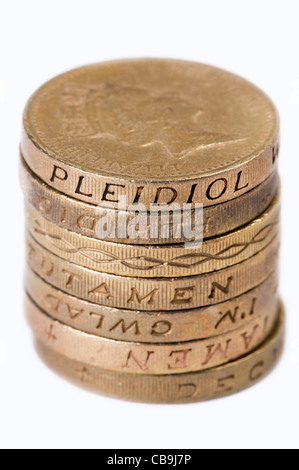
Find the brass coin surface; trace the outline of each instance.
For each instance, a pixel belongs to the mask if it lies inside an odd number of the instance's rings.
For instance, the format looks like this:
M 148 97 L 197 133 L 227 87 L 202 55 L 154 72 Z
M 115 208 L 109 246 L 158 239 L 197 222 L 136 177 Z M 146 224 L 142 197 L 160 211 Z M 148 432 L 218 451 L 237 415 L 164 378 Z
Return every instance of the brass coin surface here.
M 143 343 L 166 343 L 183 342 L 207 338 L 230 332 L 245 326 L 258 317 L 272 316 L 277 310 L 278 295 L 277 291 L 278 281 L 278 272 L 273 273 L 265 282 L 248 292 L 238 297 L 225 302 L 207 307 L 181 311 L 161 312 L 149 312 L 119 309 L 103 306 L 88 302 L 69 295 L 53 287 L 35 274 L 31 269 L 27 267 L 25 279 L 25 287 L 29 296 L 37 306 L 51 317 L 66 325 L 86 333 L 116 340 Z
M 237 392 L 254 385 L 262 379 L 272 370 L 279 360 L 283 348 L 285 332 L 285 320 L 283 308 L 281 307 L 279 320 L 272 332 L 265 342 L 252 352 L 242 358 L 219 367 L 197 372 L 161 376 L 120 373 L 106 370 L 78 361 L 74 361 L 56 352 L 51 346 L 41 342 L 36 343 L 38 353 L 44 362 L 55 371 L 72 382 L 91 391 L 117 398 L 152 403 L 179 403 L 194 402 L 217 398 Z
M 205 206 L 228 201 L 259 185 L 276 168 L 279 144 L 279 118 L 274 105 L 264 93 L 245 80 L 228 72 L 202 64 L 176 60 L 154 59 L 131 59 L 97 64 L 80 68 L 58 76 L 40 88 L 28 102 L 24 115 L 24 129 L 21 147 L 25 159 L 30 167 L 37 175 L 54 188 L 77 199 L 95 204 L 110 202 L 117 208 L 120 196 L 126 195 L 128 204 L 140 202 L 149 210 L 152 203 L 167 204 L 172 200 L 179 204 L 200 202 Z
M 179 278 L 159 278 L 145 279 L 116 276 L 97 272 L 68 262 L 58 257 L 39 245 L 27 231 L 27 262 L 34 272 L 53 286 L 76 297 L 103 305 L 120 308 L 152 311 L 171 310 L 180 310 L 201 307 L 226 301 L 250 290 L 263 282 L 277 269 L 279 244 L 278 236 L 262 251 L 249 259 L 238 264 L 222 270 L 202 275 Z
M 48 344 L 59 353 L 75 360 L 94 365 L 100 368 L 137 374 L 171 374 L 202 370 L 212 368 L 243 356 L 261 344 L 273 329 L 274 325 L 277 320 L 278 310 L 263 315 L 252 320 L 245 326 L 228 333 L 205 339 L 186 342 L 164 344 L 134 343 L 122 341 L 117 341 L 85 333 L 65 325 L 49 316 L 37 307 L 33 301 L 27 296 L 25 303 L 26 316 L 34 335 L 38 340 Z
M 26 200 L 49 221 L 60 227 L 91 238 L 99 239 L 96 229 L 98 223 L 111 212 L 103 208 L 77 201 L 52 189 L 34 175 L 26 164 L 21 159 L 20 172 L 21 182 Z M 274 171 L 270 177 L 259 186 L 232 200 L 216 205 L 205 207 L 203 211 L 203 234 L 205 239 L 223 234 L 234 230 L 247 224 L 256 218 L 266 210 L 276 194 L 279 180 L 277 171 Z M 161 222 L 159 218 L 159 236 L 155 238 L 150 237 L 150 217 L 148 214 L 147 231 L 147 238 L 132 238 L 128 232 L 126 238 L 111 238 L 110 241 L 125 244 L 139 245 L 176 244 L 186 241 L 183 231 L 180 238 L 173 237 L 173 221 L 170 215 L 170 233 L 168 238 L 162 238 L 161 233 Z M 119 210 L 115 215 L 116 234 L 119 234 L 119 220 L 123 221 L 123 214 Z M 132 221 L 134 216 L 126 213 L 126 226 Z M 192 211 L 192 231 L 194 228 L 194 215 Z
M 185 245 L 181 245 L 163 247 L 159 246 L 138 246 L 107 242 L 83 236 L 61 228 L 50 222 L 30 204 L 26 202 L 26 213 L 27 229 L 39 244 L 58 256 L 68 261 L 93 270 L 106 273 L 124 276 L 152 278 L 153 277 L 175 277 L 197 275 L 220 270 L 246 260 L 264 249 L 279 233 L 280 198 L 278 194 L 275 199 L 267 210 L 258 218 L 249 224 L 235 231 L 220 237 L 205 240 L 199 248 L 185 248 Z

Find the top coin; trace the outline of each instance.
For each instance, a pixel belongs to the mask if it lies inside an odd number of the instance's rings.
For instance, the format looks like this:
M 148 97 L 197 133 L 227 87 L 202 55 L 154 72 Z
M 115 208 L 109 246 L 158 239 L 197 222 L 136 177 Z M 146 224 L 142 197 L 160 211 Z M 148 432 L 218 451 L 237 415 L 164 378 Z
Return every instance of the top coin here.
M 210 66 L 184 61 L 160 59 L 133 59 L 96 64 L 70 71 L 53 79 L 40 88 L 28 102 L 24 115 L 24 129 L 21 147 L 24 158 L 33 171 L 52 187 L 77 199 L 94 204 L 110 203 L 118 209 L 120 196 L 126 196 L 127 205 L 143 203 L 149 211 L 151 204 L 168 205 L 172 203 L 201 203 L 205 206 L 218 204 L 237 197 L 259 185 L 276 168 L 279 145 L 279 118 L 274 105 L 264 93 L 245 80 L 228 72 Z

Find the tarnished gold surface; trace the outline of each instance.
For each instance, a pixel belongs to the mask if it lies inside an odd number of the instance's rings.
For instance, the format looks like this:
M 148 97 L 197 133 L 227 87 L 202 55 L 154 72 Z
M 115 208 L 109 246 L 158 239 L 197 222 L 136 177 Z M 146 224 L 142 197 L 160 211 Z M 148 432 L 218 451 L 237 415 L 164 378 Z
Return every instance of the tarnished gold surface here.
M 243 262 L 228 268 L 204 275 L 179 278 L 169 278 L 145 279 L 116 276 L 97 272 L 76 265 L 63 260 L 42 247 L 41 247 L 27 231 L 27 255 L 28 263 L 35 273 L 55 287 L 76 297 L 103 305 L 120 308 L 153 311 L 189 309 L 211 305 L 228 300 L 246 292 L 259 285 L 265 280 L 277 269 L 278 259 L 279 239 L 275 238 L 263 251 Z
M 280 197 L 277 166 L 279 154 L 279 117 L 274 105 L 263 92 L 245 80 L 228 72 L 202 64 L 168 59 L 130 59 L 86 66 L 60 75 L 44 85 L 29 100 L 24 113 L 21 147 L 21 180 L 26 202 L 26 240 L 27 254 L 25 311 L 41 357 L 60 373 L 91 390 L 119 398 L 158 403 L 176 403 L 203 400 L 229 394 L 251 385 L 266 375 L 277 361 L 282 348 L 284 331 L 284 310 L 278 298 L 278 255 L 280 243 Z M 185 242 L 201 238 L 198 228 L 203 225 L 203 244 L 186 248 Z M 104 227 L 110 225 L 111 217 L 115 220 L 113 238 L 109 238 Z M 197 215 L 198 203 L 203 205 L 203 221 Z M 154 223 L 152 207 L 161 211 Z M 164 235 L 170 211 L 170 232 Z M 191 220 L 185 217 L 191 206 Z M 154 226 L 160 233 L 152 236 Z
M 161 375 L 203 370 L 218 366 L 240 357 L 254 349 L 265 340 L 272 330 L 277 320 L 278 310 L 258 317 L 251 321 L 245 326 L 230 332 L 215 337 L 172 344 L 166 344 L 134 343 L 122 341 L 117 341 L 81 332 L 63 324 L 50 317 L 36 306 L 28 296 L 25 301 L 26 316 L 34 335 L 40 341 L 50 345 L 57 352 L 69 358 L 105 369 L 136 374 L 154 374 Z
M 22 160 L 20 168 L 22 186 L 26 200 L 49 221 L 62 228 L 93 238 L 97 239 L 96 230 L 96 225 L 99 220 L 106 215 L 107 211 L 85 203 L 75 200 L 52 189 L 32 174 L 27 165 Z M 279 180 L 276 170 L 268 179 L 259 186 L 239 197 L 225 203 L 207 207 L 203 210 L 203 223 L 204 239 L 230 232 L 248 223 L 256 218 L 266 210 L 276 194 Z M 168 244 L 181 242 L 185 239 L 175 239 L 171 237 L 167 239 L 161 238 L 155 239 L 149 238 L 145 239 L 131 238 L 110 240 L 119 243 L 136 245 L 140 244 L 145 245 Z M 133 216 L 127 213 L 127 224 L 131 221 Z M 116 229 L 118 233 L 118 219 L 116 219 Z
M 116 275 L 147 278 L 158 277 L 175 277 L 197 275 L 223 269 L 243 261 L 263 250 L 279 233 L 280 198 L 278 194 L 268 209 L 258 218 L 240 229 L 222 236 L 204 241 L 200 248 L 186 249 L 184 245 L 162 247 L 158 246 L 136 246 L 97 240 L 63 229 L 50 222 L 31 205 L 26 203 L 26 213 L 27 229 L 39 244 L 58 256 L 73 263 L 98 271 Z
M 266 95 L 247 81 L 228 72 L 202 64 L 175 60 L 153 59 L 132 59 L 97 64 L 74 70 L 55 78 L 40 88 L 29 101 L 24 114 L 24 130 L 21 147 L 25 159 L 34 172 L 50 185 L 62 192 L 78 199 L 96 204 L 109 199 L 116 207 L 119 196 L 126 194 L 129 204 L 136 200 L 136 195 L 140 195 L 139 201 L 149 207 L 159 194 L 159 203 L 166 203 L 174 196 L 177 203 L 186 203 L 192 197 L 192 203 L 199 202 L 206 206 L 224 202 L 238 196 L 260 184 L 276 167 L 279 142 L 279 120 L 275 107 Z
M 94 335 L 121 341 L 145 343 L 172 343 L 202 339 L 230 332 L 242 327 L 246 327 L 248 323 L 259 317 L 268 315 L 272 316 L 277 310 L 278 292 L 278 272 L 273 273 L 265 282 L 248 292 L 238 297 L 225 302 L 207 307 L 189 310 L 165 312 L 148 312 L 132 310 L 124 310 L 107 307 L 88 302 L 69 295 L 53 287 L 35 274 L 31 269 L 27 267 L 25 279 L 25 287 L 28 294 L 40 309 L 58 321 L 75 329 Z
M 91 391 L 117 398 L 152 403 L 180 403 L 201 401 L 226 396 L 244 389 L 255 384 L 266 376 L 278 362 L 283 348 L 285 329 L 285 321 L 283 309 L 281 306 L 279 321 L 266 341 L 253 352 L 241 358 L 226 365 L 198 372 L 159 376 L 151 375 L 143 375 L 124 373 L 119 373 L 98 368 L 89 364 L 72 360 L 54 351 L 50 346 L 40 342 L 35 343 L 40 356 L 45 363 L 59 374 L 80 386 Z

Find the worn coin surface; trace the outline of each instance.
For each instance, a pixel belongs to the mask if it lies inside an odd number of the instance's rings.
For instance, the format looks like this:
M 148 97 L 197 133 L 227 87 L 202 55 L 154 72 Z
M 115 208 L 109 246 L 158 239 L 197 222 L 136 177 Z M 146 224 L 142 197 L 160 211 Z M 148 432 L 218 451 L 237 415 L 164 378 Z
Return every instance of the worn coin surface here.
M 255 384 L 265 377 L 274 367 L 280 358 L 284 343 L 285 323 L 283 308 L 281 307 L 279 321 L 266 341 L 255 350 L 241 358 L 225 365 L 198 372 L 158 376 L 121 373 L 106 370 L 78 361 L 74 361 L 56 352 L 50 345 L 37 341 L 37 350 L 46 364 L 62 376 L 91 391 L 118 398 L 151 403 L 180 403 L 201 401 L 226 396 L 244 389 Z
M 28 263 L 35 273 L 55 287 L 74 296 L 91 302 L 118 308 L 154 311 L 191 309 L 211 305 L 228 300 L 244 293 L 259 285 L 265 280 L 277 269 L 278 261 L 279 239 L 277 237 L 262 251 L 249 259 L 225 269 L 202 275 L 177 278 L 156 278 L 146 279 L 116 276 L 94 271 L 63 260 L 39 245 L 27 231 L 27 257 Z
M 24 115 L 24 129 L 21 147 L 25 159 L 30 167 L 37 175 L 54 188 L 77 199 L 95 204 L 108 203 L 118 208 L 120 196 L 126 196 L 128 205 L 142 203 L 149 210 L 151 204 L 190 203 L 202 203 L 206 206 L 225 202 L 243 194 L 263 182 L 276 167 L 279 147 L 279 117 L 273 104 L 263 92 L 247 81 L 228 72 L 202 64 L 176 60 L 154 59 L 131 59 L 97 64 L 80 68 L 58 76 L 40 88 L 28 102 Z
M 119 309 L 99 305 L 82 300 L 67 294 L 55 288 L 36 275 L 31 269 L 27 267 L 25 279 L 25 287 L 29 296 L 38 307 L 54 319 L 75 329 L 94 335 L 121 341 L 145 343 L 170 343 L 197 340 L 230 332 L 241 327 L 245 327 L 249 322 L 261 316 L 271 315 L 277 311 L 278 293 L 278 272 L 273 273 L 265 282 L 248 292 L 238 297 L 225 302 L 207 307 L 182 311 L 158 312 L 149 312 Z
M 277 310 L 258 317 L 251 321 L 245 326 L 228 333 L 214 337 L 186 342 L 164 344 L 136 343 L 113 340 L 85 333 L 65 325 L 51 317 L 38 308 L 34 302 L 27 296 L 25 303 L 26 315 L 30 326 L 34 334 L 39 340 L 51 345 L 56 351 L 72 359 L 90 364 L 106 369 L 137 374 L 169 374 L 203 370 L 223 364 L 243 356 L 263 342 L 273 329 L 278 314 Z
M 128 245 L 93 239 L 61 228 L 49 221 L 37 210 L 30 204 L 26 202 L 26 216 L 27 228 L 38 243 L 53 253 L 66 260 L 79 265 L 96 271 L 125 276 L 150 278 L 155 277 L 176 277 L 196 275 L 223 269 L 243 261 L 263 250 L 279 233 L 280 198 L 278 193 L 275 199 L 267 210 L 259 217 L 249 224 L 235 231 L 219 237 L 206 240 L 198 247 L 190 247 L 186 249 L 185 245 L 151 246 Z
M 26 164 L 21 159 L 20 172 L 21 182 L 26 200 L 40 212 L 49 221 L 60 227 L 92 238 L 101 239 L 100 235 L 97 230 L 98 223 L 108 216 L 111 218 L 111 211 L 94 205 L 81 202 L 62 194 L 51 188 L 34 175 Z M 205 239 L 227 233 L 245 225 L 256 218 L 266 210 L 276 194 L 279 180 L 277 170 L 275 170 L 270 177 L 257 187 L 234 199 L 221 204 L 205 207 L 203 211 L 203 235 Z M 171 212 L 169 216 L 169 237 L 162 236 L 163 219 L 159 216 L 158 223 L 158 236 L 154 237 L 151 232 L 150 214 L 147 214 L 146 227 L 146 237 L 140 236 L 132 237 L 128 229 L 125 237 L 119 237 L 119 227 L 128 227 L 134 219 L 135 215 L 121 211 L 113 211 L 115 226 L 116 238 L 108 238 L 112 242 L 136 245 L 140 244 L 147 245 L 177 244 L 189 240 L 182 229 L 183 218 L 178 223 Z M 196 221 L 194 211 L 191 211 L 191 229 L 194 230 Z M 174 236 L 174 228 L 179 225 L 181 235 Z

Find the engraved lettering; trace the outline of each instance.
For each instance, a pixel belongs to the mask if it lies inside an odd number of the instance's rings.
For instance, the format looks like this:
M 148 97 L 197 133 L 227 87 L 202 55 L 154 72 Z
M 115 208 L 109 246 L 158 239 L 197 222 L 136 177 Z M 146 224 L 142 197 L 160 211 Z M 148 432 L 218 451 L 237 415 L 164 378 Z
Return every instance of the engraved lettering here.
M 192 349 L 188 349 L 186 350 L 182 350 L 172 351 L 169 355 L 170 358 L 175 360 L 173 364 L 168 364 L 168 368 L 169 370 L 185 368 L 187 367 L 187 358 L 188 354 L 192 351 Z
M 207 198 L 210 200 L 215 200 L 220 198 L 224 195 L 227 190 L 228 186 L 228 181 L 224 178 L 219 178 L 211 183 L 208 188 L 206 194 Z M 218 182 L 221 182 L 223 187 L 219 192 L 219 194 L 214 195 L 213 196 L 211 192 L 214 187 Z
M 76 319 L 84 313 L 84 310 L 82 309 L 79 310 L 79 309 L 72 308 L 69 304 L 66 303 L 65 305 L 67 310 L 67 312 L 71 320 L 75 320 Z
M 133 205 L 135 205 L 139 204 L 139 202 L 142 192 L 144 188 L 144 186 L 140 186 L 142 187 L 138 187 L 136 193 L 135 197 L 133 201 Z
M 53 172 L 50 181 L 53 182 L 57 179 L 61 181 L 66 181 L 68 178 L 68 173 L 62 168 L 56 165 L 54 165 Z
M 103 194 L 102 199 L 102 201 L 110 202 L 119 203 L 119 200 L 117 199 L 108 199 L 107 195 L 108 196 L 115 196 L 115 192 L 114 191 L 110 191 L 110 187 L 115 186 L 113 187 L 118 187 L 125 188 L 125 185 L 114 184 L 110 183 L 106 183 L 106 187 Z
M 204 215 L 204 223 L 203 221 L 204 228 L 204 232 L 208 230 L 209 228 L 210 221 L 212 220 L 212 217 L 209 217 L 205 216 L 205 212 Z
M 136 300 L 139 304 L 144 303 L 147 301 L 148 304 L 151 305 L 154 303 L 155 298 L 158 291 L 158 288 L 154 289 L 148 294 L 146 294 L 143 298 L 139 293 L 136 287 L 132 287 L 131 292 L 131 297 L 128 299 L 128 303 L 132 303 Z
M 229 338 L 226 342 L 225 348 L 220 342 L 217 346 L 214 344 L 207 346 L 207 355 L 205 361 L 201 364 L 204 365 L 208 365 L 209 363 L 216 354 L 219 353 L 219 354 L 224 360 L 228 359 L 228 352 L 231 341 Z
M 242 339 L 243 337 L 244 343 L 245 350 L 248 350 L 252 342 L 257 330 L 259 329 L 259 325 L 255 325 L 251 334 L 248 334 L 248 332 L 241 334 Z
M 53 323 L 49 328 L 49 330 L 45 330 L 46 340 L 48 342 L 52 341 L 56 341 L 57 339 L 53 332 L 54 327 Z
M 237 180 L 234 192 L 237 192 L 246 188 L 250 185 L 249 184 L 247 181 L 247 184 L 242 186 L 243 187 L 239 186 L 241 181 L 242 175 L 242 173 L 244 172 L 240 171 L 237 176 Z
M 52 205 L 51 201 L 45 198 L 41 198 L 39 201 L 39 211 L 44 214 L 48 214 L 50 213 L 52 209 Z
M 176 199 L 178 195 L 177 191 L 174 188 L 170 187 L 159 187 L 157 190 L 156 195 L 154 200 L 154 204 L 165 205 L 171 205 Z M 171 199 L 167 202 L 160 203 L 159 201 L 162 191 L 172 192 L 172 194 Z
M 46 259 L 45 257 L 42 257 L 41 268 L 42 273 L 47 276 L 51 276 L 53 274 L 54 268 L 54 264 Z
M 109 331 L 111 332 L 115 330 L 120 326 L 121 326 L 122 333 L 127 333 L 130 329 L 134 328 L 135 330 L 135 335 L 140 335 L 139 326 L 137 321 L 135 321 L 126 327 L 125 322 L 123 319 L 121 319 L 112 327 L 111 327 Z
M 67 303 L 62 302 L 57 298 L 50 294 L 46 296 L 46 301 L 48 306 L 53 312 L 57 312 L 59 311 L 59 307 L 65 307 L 67 314 L 70 318 L 71 320 L 75 320 L 76 318 L 84 313 L 83 309 L 78 310 L 73 308 Z
M 172 324 L 170 322 L 166 321 L 158 321 L 152 326 L 151 335 L 154 336 L 164 336 L 171 332 L 172 328 Z
M 92 376 L 86 367 L 81 368 L 83 369 L 76 370 L 77 374 L 80 376 L 80 380 L 82 383 L 88 381 L 92 379 Z
M 193 199 L 195 191 L 197 187 L 197 183 L 195 184 L 193 184 L 191 188 L 190 194 L 187 201 L 187 204 L 191 204 L 193 203 Z
M 79 179 L 77 187 L 75 191 L 76 194 L 78 194 L 88 197 L 92 197 L 93 195 L 94 194 L 90 194 L 82 192 L 81 189 L 83 182 L 85 178 L 84 176 L 80 176 Z
M 255 307 L 257 299 L 258 298 L 253 298 L 252 301 L 251 308 L 248 315 L 251 316 L 253 316 L 255 312 Z M 246 312 L 243 312 L 240 317 L 241 319 L 242 320 L 243 320 L 248 317 L 247 316 Z
M 97 329 L 101 329 L 103 324 L 104 319 L 104 315 L 103 314 L 99 314 L 92 312 L 91 312 L 88 314 L 92 317 L 95 317 L 98 321 L 96 328 Z
M 93 234 L 95 231 L 97 222 L 96 218 L 87 216 L 80 216 L 77 221 L 77 227 L 83 230 L 88 231 Z
M 28 259 L 31 260 L 32 260 L 33 256 L 34 255 L 36 251 L 35 249 L 30 242 L 27 243 L 28 255 Z
M 70 289 L 73 288 L 75 279 L 78 282 L 82 280 L 81 276 L 74 274 L 66 270 L 62 270 L 62 273 L 66 275 L 67 276 L 66 283 L 66 288 Z
M 283 348 L 284 342 L 282 341 L 280 341 L 278 345 L 273 349 L 272 358 L 272 362 L 275 363 L 277 361 L 278 357 L 281 353 Z
M 250 316 L 254 315 L 255 311 L 256 301 L 257 303 L 257 298 L 253 298 L 252 303 L 251 309 L 249 313 Z
M 233 387 L 235 379 L 235 375 L 231 375 L 226 377 L 218 379 L 217 390 L 215 393 L 222 393 L 231 392 L 233 389 Z
M 266 208 L 268 206 L 270 202 L 271 195 L 268 191 L 268 193 L 266 193 L 262 200 L 263 203 Z
M 88 293 L 97 296 L 104 296 L 107 300 L 111 300 L 113 299 L 113 295 L 112 295 L 108 286 L 104 281 L 100 286 L 97 287 L 93 290 Z
M 273 165 L 275 164 L 278 158 L 279 154 L 280 146 L 278 142 L 272 149 L 272 161 Z
M 62 212 L 60 220 L 60 223 L 66 223 L 66 219 L 67 211 L 65 208 L 62 208 Z
M 58 312 L 59 307 L 60 303 L 60 300 L 52 295 L 50 294 L 49 294 L 45 297 L 46 303 L 51 310 L 51 311 L 56 312 Z
M 233 310 L 228 310 L 228 311 L 224 313 L 222 312 L 218 312 L 221 317 L 216 324 L 214 328 L 218 330 L 219 325 L 227 319 L 231 321 L 233 324 L 237 323 L 238 319 L 239 316 L 240 320 L 244 320 L 248 317 L 246 312 L 242 312 L 240 316 L 238 314 L 240 309 L 239 310 L 239 306 L 238 306 L 232 311 Z M 250 310 L 248 314 L 249 316 L 253 316 L 255 312 L 255 307 L 257 299 L 258 298 L 253 298 L 252 301 Z
M 261 361 L 253 366 L 250 371 L 249 373 L 249 377 L 250 381 L 256 381 L 260 379 L 263 375 L 264 361 Z
M 178 393 L 181 398 L 185 398 L 188 399 L 194 397 L 197 391 L 197 387 L 196 384 L 192 383 L 187 383 L 183 384 L 179 384 L 178 387 Z
M 221 312 L 219 312 L 219 315 L 221 315 L 221 317 L 219 321 L 216 324 L 214 328 L 217 329 L 222 322 L 227 318 L 234 324 L 236 323 L 237 314 L 239 310 L 239 307 L 235 307 L 233 314 L 231 310 L 229 310 L 224 314 Z
M 179 305 L 191 303 L 191 302 L 193 299 L 193 294 L 195 286 L 188 286 L 190 287 L 180 288 L 176 288 L 173 300 L 172 299 L 171 304 L 175 304 Z M 192 293 L 192 295 L 187 296 L 186 297 L 187 293 Z
M 125 366 L 124 364 L 123 368 L 129 368 L 131 360 L 135 360 L 133 361 L 138 365 L 141 370 L 148 370 L 148 363 L 150 358 L 154 353 L 154 351 L 147 351 L 146 354 L 146 358 L 144 362 L 136 356 L 136 355 L 131 349 L 128 354 L 127 360 Z
M 213 282 L 212 285 L 212 289 L 210 294 L 208 298 L 211 299 L 215 298 L 216 289 L 217 289 L 226 294 L 229 294 L 230 287 L 232 280 L 233 282 L 233 277 L 229 277 L 227 281 L 227 282 L 226 286 L 222 286 L 222 285 L 216 282 Z

